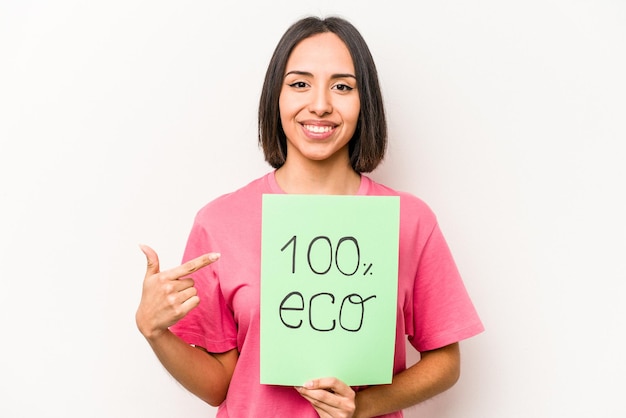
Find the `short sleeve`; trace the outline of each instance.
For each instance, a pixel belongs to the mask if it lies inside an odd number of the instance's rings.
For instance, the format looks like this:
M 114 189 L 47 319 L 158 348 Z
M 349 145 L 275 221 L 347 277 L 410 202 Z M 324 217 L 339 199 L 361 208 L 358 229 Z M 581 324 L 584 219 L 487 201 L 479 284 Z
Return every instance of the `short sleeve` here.
M 483 331 L 483 325 L 467 292 L 452 255 L 438 224 L 435 224 L 422 250 L 416 272 L 413 299 L 413 335 L 409 335 L 409 341 L 419 351 L 428 351 L 466 339 Z
M 220 286 L 219 275 L 219 260 L 212 264 L 195 272 L 191 275 L 200 299 L 200 304 L 177 323 L 169 328 L 172 332 L 189 344 L 200 346 L 211 352 L 225 352 L 237 346 L 237 329 L 233 314 L 226 303 Z M 204 227 L 195 221 L 189 236 L 183 258 L 183 262 L 212 251 L 212 241 L 209 234 Z

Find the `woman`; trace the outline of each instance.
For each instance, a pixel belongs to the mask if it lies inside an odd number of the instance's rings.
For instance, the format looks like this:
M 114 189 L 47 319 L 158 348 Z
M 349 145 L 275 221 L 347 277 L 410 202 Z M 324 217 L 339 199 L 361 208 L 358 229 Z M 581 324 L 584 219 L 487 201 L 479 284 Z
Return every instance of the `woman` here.
M 397 192 L 375 182 L 361 173 L 373 171 L 385 155 L 386 123 L 376 69 L 368 48 L 358 31 L 344 19 L 307 17 L 293 24 L 280 39 L 267 70 L 259 108 L 259 140 L 273 171 L 236 191 L 214 200 L 198 212 L 187 245 L 182 266 L 160 273 L 157 254 L 149 247 L 141 246 L 149 262 L 136 318 L 138 327 L 168 371 L 190 391 L 212 405 L 220 406 L 217 417 L 402 417 L 401 410 L 443 392 L 457 381 L 460 370 L 459 341 L 483 331 L 482 325 L 472 305 L 432 212 L 421 200 L 409 194 Z M 397 320 L 393 382 L 388 385 L 352 388 L 335 377 L 314 376 L 300 388 L 259 384 L 259 318 L 261 198 L 264 193 L 287 193 L 400 196 L 400 241 Z M 406 369 L 405 340 L 406 336 L 422 357 L 418 363 Z

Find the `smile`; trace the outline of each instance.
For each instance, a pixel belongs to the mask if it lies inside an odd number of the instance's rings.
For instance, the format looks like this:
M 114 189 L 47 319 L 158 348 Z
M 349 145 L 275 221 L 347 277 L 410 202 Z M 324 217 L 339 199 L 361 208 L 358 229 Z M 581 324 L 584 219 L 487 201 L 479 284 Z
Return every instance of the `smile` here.
M 332 126 L 328 126 L 308 125 L 303 125 L 306 130 L 313 133 L 326 133 L 330 132 L 334 129 Z

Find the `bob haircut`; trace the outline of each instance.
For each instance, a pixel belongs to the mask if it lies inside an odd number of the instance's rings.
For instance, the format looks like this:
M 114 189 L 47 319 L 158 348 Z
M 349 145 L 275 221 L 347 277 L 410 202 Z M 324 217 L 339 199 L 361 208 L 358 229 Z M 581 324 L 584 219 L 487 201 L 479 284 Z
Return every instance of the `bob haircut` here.
M 280 119 L 279 98 L 284 80 L 284 74 L 287 62 L 292 51 L 301 41 L 317 34 L 331 32 L 338 36 L 346 45 L 351 55 L 354 64 L 360 103 L 360 113 L 355 132 L 349 143 L 349 155 L 352 168 L 359 173 L 372 172 L 384 158 L 387 142 L 387 126 L 382 96 L 375 64 L 367 44 L 357 29 L 350 22 L 338 17 L 319 18 L 315 17 L 305 17 L 290 26 L 279 41 L 268 66 L 261 94 L 258 115 L 258 141 L 264 152 L 265 160 L 276 169 L 285 164 L 287 149 L 286 137 Z

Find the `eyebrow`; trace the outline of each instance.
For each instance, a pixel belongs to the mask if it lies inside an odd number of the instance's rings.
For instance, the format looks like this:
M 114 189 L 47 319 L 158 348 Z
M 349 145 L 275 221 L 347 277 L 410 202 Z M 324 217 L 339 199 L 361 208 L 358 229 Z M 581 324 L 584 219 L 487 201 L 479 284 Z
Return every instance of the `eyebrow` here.
M 305 76 L 314 77 L 312 73 L 304 71 L 297 70 L 293 70 L 288 72 L 287 72 L 284 77 L 288 77 L 287 76 L 292 74 Z M 346 73 L 336 73 L 338 74 L 334 74 L 330 77 L 333 79 L 342 78 L 352 78 L 356 80 L 356 76 L 354 74 Z

